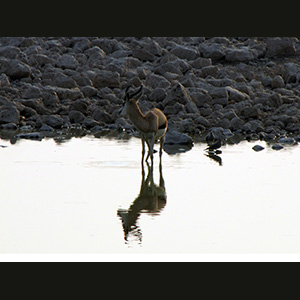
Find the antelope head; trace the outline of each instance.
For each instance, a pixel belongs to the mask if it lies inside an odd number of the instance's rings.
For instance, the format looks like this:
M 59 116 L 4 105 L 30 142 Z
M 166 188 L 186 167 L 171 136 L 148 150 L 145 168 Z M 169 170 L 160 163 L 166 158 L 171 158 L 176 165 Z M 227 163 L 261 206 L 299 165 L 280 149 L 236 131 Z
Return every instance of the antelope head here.
M 129 102 L 132 101 L 133 101 L 137 104 L 140 99 L 141 98 L 143 94 L 142 89 L 143 89 L 143 85 L 141 85 L 141 87 L 136 91 L 130 94 L 129 92 L 130 86 L 127 87 L 125 91 L 125 96 L 124 101 L 125 99 L 123 106 L 119 109 L 119 113 L 122 117 L 126 116 Z

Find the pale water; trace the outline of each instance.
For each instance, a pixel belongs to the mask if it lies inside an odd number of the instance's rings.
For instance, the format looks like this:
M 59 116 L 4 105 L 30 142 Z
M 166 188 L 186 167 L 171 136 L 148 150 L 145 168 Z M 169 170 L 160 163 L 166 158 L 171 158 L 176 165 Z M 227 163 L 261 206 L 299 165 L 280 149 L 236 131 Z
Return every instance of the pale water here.
M 159 165 L 159 153 L 154 154 L 153 179 L 150 168 L 144 163 L 144 175 L 141 164 L 141 143 L 139 139 L 121 140 L 87 136 L 82 138 L 74 138 L 64 143 L 57 143 L 52 139 L 45 139 L 41 142 L 22 140 L 13 146 L 8 141 L 0 140 L 0 153 L 1 174 L 0 227 L 0 253 L 300 253 L 300 200 L 299 193 L 300 173 L 300 146 L 289 147 L 277 152 L 260 141 L 252 143 L 242 142 L 237 145 L 222 147 L 222 153 L 214 159 L 205 155 L 205 144 L 197 144 L 189 151 L 173 155 L 163 153 L 161 169 Z M 251 149 L 257 143 L 267 148 L 261 152 L 255 152 Z

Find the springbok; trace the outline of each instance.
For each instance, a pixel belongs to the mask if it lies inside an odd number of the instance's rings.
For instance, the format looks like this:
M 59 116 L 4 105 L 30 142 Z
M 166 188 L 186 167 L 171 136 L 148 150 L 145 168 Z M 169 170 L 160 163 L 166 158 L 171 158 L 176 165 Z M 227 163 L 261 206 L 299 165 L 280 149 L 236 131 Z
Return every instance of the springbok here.
M 143 85 L 135 92 L 131 94 L 129 92 L 130 86 L 127 87 L 125 93 L 125 102 L 123 107 L 119 111 L 120 115 L 124 117 L 127 115 L 131 121 L 135 126 L 140 133 L 142 142 L 142 161 L 145 153 L 145 143 L 147 143 L 148 149 L 148 154 L 146 160 L 147 162 L 149 157 L 151 157 L 151 163 L 153 163 L 153 154 L 154 144 L 156 140 L 160 139 L 160 158 L 161 156 L 166 134 L 168 126 L 167 118 L 161 110 L 154 108 L 149 111 L 145 114 L 142 113 L 138 105 L 138 103 L 143 94 L 142 92 L 143 86 Z

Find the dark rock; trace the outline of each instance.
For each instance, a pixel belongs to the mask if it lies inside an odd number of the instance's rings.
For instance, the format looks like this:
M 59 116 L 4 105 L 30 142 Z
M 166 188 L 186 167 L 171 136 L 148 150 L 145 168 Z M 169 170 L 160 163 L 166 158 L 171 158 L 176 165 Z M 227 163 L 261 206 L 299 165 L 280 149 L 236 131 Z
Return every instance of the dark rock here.
M 91 47 L 91 43 L 88 38 L 82 37 L 76 38 L 78 37 L 74 38 L 73 39 L 73 51 L 80 53 Z
M 87 99 L 79 99 L 75 101 L 71 104 L 70 108 L 71 110 L 75 110 L 79 111 L 84 114 L 88 114 L 87 113 L 89 102 Z
M 49 116 L 44 116 L 42 117 L 42 121 L 48 125 L 56 129 L 60 129 L 64 124 L 65 122 L 63 118 L 61 116 L 57 115 L 47 115 Z
M 191 65 L 186 62 L 185 60 L 181 59 L 176 59 L 174 60 L 160 63 L 157 67 L 154 68 L 154 72 L 165 77 L 166 73 L 172 73 L 180 75 L 182 75 L 188 71 L 190 68 L 191 70 Z
M 113 121 L 112 117 L 106 112 L 102 109 L 100 108 L 96 108 L 92 115 L 93 119 L 99 122 L 102 122 L 107 124 L 111 124 Z
M 184 105 L 191 101 L 192 101 L 187 90 L 180 82 L 176 82 L 171 89 L 167 96 L 164 100 L 163 103 L 165 106 L 168 105 L 174 105 L 177 103 L 184 104 Z
M 210 144 L 215 142 L 216 141 L 224 140 L 226 139 L 226 135 L 224 133 L 224 129 L 221 127 L 212 127 L 208 132 L 205 138 L 206 142 Z
M 264 131 L 264 127 L 261 121 L 257 120 L 252 120 L 241 126 L 241 129 L 247 132 L 256 133 L 258 133 Z
M 209 76 L 216 77 L 217 74 L 219 70 L 220 70 L 218 66 L 212 65 L 211 66 L 207 66 L 202 68 L 201 71 L 202 73 L 202 77 L 205 78 Z
M 10 123 L 19 124 L 20 118 L 20 114 L 18 110 L 14 106 L 10 105 L 3 105 L 0 112 L 0 124 L 5 124 Z
M 234 117 L 230 122 L 229 128 L 234 131 L 237 131 L 238 129 L 242 129 L 241 128 L 244 124 L 245 122 L 238 117 Z
M 42 132 L 53 132 L 54 130 L 52 127 L 46 124 L 43 124 L 40 128 L 39 130 Z
M 211 105 L 213 103 L 212 101 L 212 97 L 208 92 L 207 90 L 206 90 L 198 88 L 194 89 L 187 89 L 191 99 L 194 101 L 198 108 L 200 108 L 207 104 L 207 105 Z
M 197 69 L 200 69 L 204 67 L 211 66 L 212 64 L 212 62 L 210 58 L 206 58 L 200 57 L 194 60 L 195 61 L 190 62 L 191 66 Z
M 0 73 L 4 73 L 8 76 L 13 80 L 20 79 L 25 77 L 29 77 L 31 74 L 31 68 L 26 64 L 16 59 L 10 60 L 4 59 L 6 58 L 1 58 L 0 61 Z
M 28 118 L 29 118 L 37 114 L 37 111 L 32 108 L 24 106 L 24 107 L 21 111 L 20 109 L 20 113 L 23 117 Z
M 34 133 L 22 133 L 15 136 L 16 139 L 25 139 L 41 141 L 44 137 L 45 136 L 38 132 Z
M 5 130 L 11 131 L 15 131 L 19 128 L 18 127 L 15 123 L 9 123 L 5 124 L 2 124 L 0 125 L 0 129 Z
M 78 62 L 75 57 L 69 54 L 64 54 L 57 60 L 56 64 L 59 68 L 66 69 L 71 69 L 75 70 L 78 66 L 79 65 Z
M 88 57 L 87 64 L 89 67 L 94 68 L 101 68 L 103 64 L 103 59 L 104 59 L 106 55 L 104 51 L 100 48 L 98 46 L 94 46 L 94 47 L 89 49 L 85 51 L 85 55 Z
M 125 48 L 124 45 L 116 40 L 116 39 L 101 38 L 92 41 L 92 44 L 97 46 L 104 50 L 106 54 L 111 54 L 117 51 L 126 49 Z
M 12 59 L 16 59 L 21 53 L 21 51 L 18 47 L 14 46 L 5 46 L 0 48 L 0 56 L 2 56 L 6 58 Z
M 278 141 L 278 143 L 282 144 L 283 145 L 293 145 L 297 144 L 296 140 L 294 138 L 283 137 L 282 139 L 281 137 Z
M 185 105 L 185 109 L 187 113 L 191 113 L 198 114 L 199 112 L 199 111 L 196 104 L 192 101 L 190 101 Z
M 241 110 L 241 114 L 245 119 L 254 118 L 258 118 L 259 114 L 259 112 L 258 108 L 254 106 L 249 106 L 251 107 L 246 107 Z
M 272 149 L 278 151 L 284 149 L 284 147 L 282 145 L 278 144 L 274 144 L 272 147 Z
M 102 70 L 100 72 L 100 70 L 96 72 L 95 71 L 95 76 L 91 79 L 95 88 L 109 87 L 110 88 L 119 88 L 120 86 L 120 74 L 117 72 L 113 72 Z
M 162 88 L 166 88 L 170 87 L 170 82 L 162 76 L 154 74 L 150 74 L 146 79 L 145 85 L 153 89 L 158 87 Z
M 193 143 L 193 139 L 189 136 L 185 134 L 179 132 L 175 130 L 168 130 L 166 137 L 165 144 L 169 145 L 170 144 L 190 145 L 194 144 Z
M 286 56 L 295 55 L 296 51 L 293 39 L 288 37 L 282 38 L 277 37 L 275 38 L 268 38 L 266 42 L 267 48 L 266 57 L 282 56 Z
M 196 50 L 189 48 L 188 48 L 184 46 L 178 45 L 169 52 L 171 53 L 182 59 L 192 60 L 196 59 L 199 55 L 199 54 Z
M 152 101 L 159 102 L 165 99 L 167 95 L 166 90 L 162 88 L 157 88 L 153 90 L 149 96 L 149 100 Z
M 273 78 L 272 83 L 272 88 L 281 88 L 285 87 L 285 84 L 283 78 L 279 75 L 277 75 L 277 76 Z
M 136 48 L 138 49 L 134 49 L 132 54 L 133 56 L 134 57 L 142 61 L 148 61 L 152 62 L 157 58 L 154 55 L 145 49 L 141 48 L 141 49 Z
M 227 90 L 229 100 L 240 101 L 242 101 L 246 99 L 246 95 L 238 90 L 229 86 L 227 86 L 226 88 L 225 86 L 226 92 Z
M 299 82 L 300 76 L 300 68 L 297 64 L 293 63 L 285 63 L 281 68 L 281 73 L 286 83 L 294 83 Z
M 226 51 L 226 55 L 225 59 L 228 61 L 233 62 L 247 62 L 253 60 L 257 58 L 257 56 L 255 52 L 248 48 L 231 48 L 233 49 L 229 49 Z
M 84 121 L 82 122 L 83 126 L 84 126 L 89 129 L 93 128 L 93 127 L 101 125 L 99 124 L 100 123 L 96 121 L 90 117 L 85 117 Z
M 25 99 L 40 98 L 42 94 L 40 89 L 38 87 L 34 86 L 31 86 L 27 89 L 26 89 L 22 96 L 23 96 L 24 100 Z
M 81 88 L 81 92 L 83 93 L 85 97 L 91 97 L 96 96 L 98 91 L 97 89 L 90 86 L 85 86 Z
M 71 110 L 69 113 L 69 118 L 71 123 L 79 123 L 83 122 L 83 121 L 85 118 L 84 114 L 82 112 L 74 110 Z
M 0 87 L 7 87 L 11 86 L 10 81 L 7 75 L 3 73 L 3 74 L 0 75 Z
M 67 88 L 69 89 L 77 87 L 77 85 L 75 81 L 70 77 L 64 74 L 59 72 L 60 73 L 57 73 L 54 80 L 54 84 L 59 87 L 63 88 Z
M 234 135 L 231 131 L 230 129 L 225 129 L 223 130 L 223 134 L 226 138 L 230 138 L 234 136 Z
M 70 88 L 53 87 L 47 86 L 46 89 L 48 91 L 55 92 L 60 100 L 66 100 L 64 99 L 74 100 L 78 99 L 83 98 L 83 94 L 81 92 L 79 88 L 75 88 L 69 89 Z M 44 88 L 45 90 L 45 87 Z
M 42 96 L 43 102 L 46 107 L 55 107 L 59 105 L 60 104 L 60 100 L 57 93 L 54 91 L 44 91 L 43 93 L 42 91 Z
M 265 148 L 259 145 L 255 145 L 252 149 L 257 152 L 259 152 L 265 149 Z
M 214 43 L 213 43 L 209 45 L 202 43 L 199 48 L 199 50 L 203 56 L 203 57 L 208 58 L 210 58 L 215 61 L 222 59 L 225 55 L 226 46 L 222 44 Z
M 199 124 L 207 128 L 211 127 L 210 126 L 210 123 L 207 119 L 202 116 L 198 116 L 200 117 L 197 117 L 194 121 L 195 124 Z

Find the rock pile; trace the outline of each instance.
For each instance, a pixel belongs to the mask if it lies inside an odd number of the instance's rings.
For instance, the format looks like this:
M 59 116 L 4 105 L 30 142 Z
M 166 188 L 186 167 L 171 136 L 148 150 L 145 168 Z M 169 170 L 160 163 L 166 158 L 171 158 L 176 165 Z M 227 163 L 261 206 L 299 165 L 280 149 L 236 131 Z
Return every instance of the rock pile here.
M 142 111 L 146 111 L 154 106 L 162 109 L 169 119 L 170 130 L 194 136 L 200 135 L 213 128 L 221 128 L 230 133 L 239 133 L 243 135 L 259 135 L 267 141 L 291 134 L 295 136 L 300 134 L 300 41 L 296 38 L 284 38 L 170 37 L 139 38 L 127 37 L 104 38 L 90 37 L 53 38 L 31 37 L 1 37 L 0 42 L 0 130 L 30 130 L 40 132 L 75 126 L 80 126 L 89 130 L 98 131 L 104 128 L 116 130 L 134 130 L 129 121 L 120 117 L 117 112 L 123 101 L 124 89 L 129 85 L 136 87 L 144 84 L 144 94 L 140 102 Z

